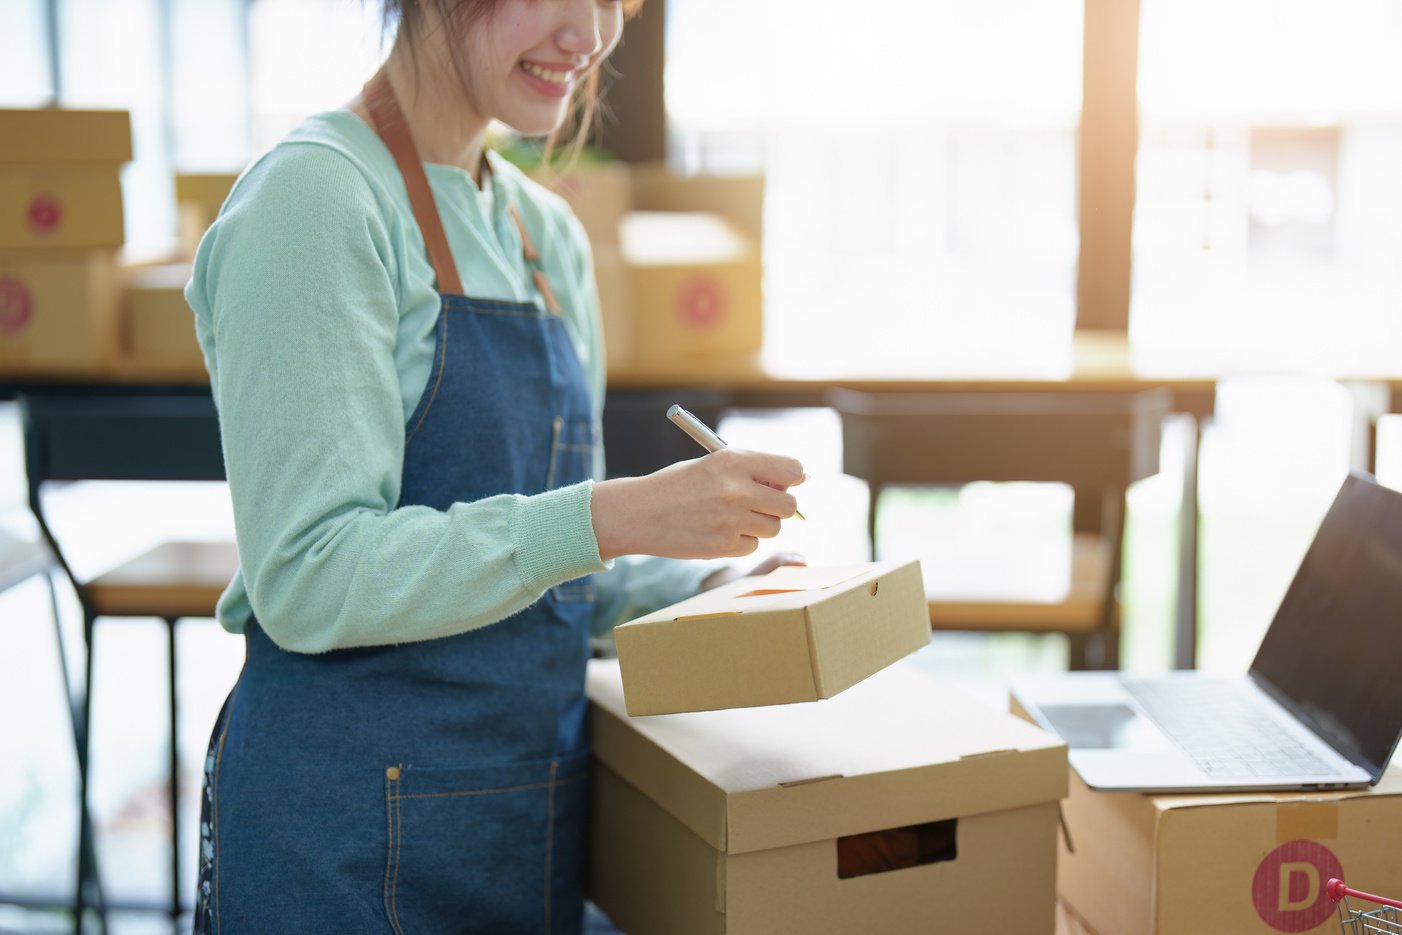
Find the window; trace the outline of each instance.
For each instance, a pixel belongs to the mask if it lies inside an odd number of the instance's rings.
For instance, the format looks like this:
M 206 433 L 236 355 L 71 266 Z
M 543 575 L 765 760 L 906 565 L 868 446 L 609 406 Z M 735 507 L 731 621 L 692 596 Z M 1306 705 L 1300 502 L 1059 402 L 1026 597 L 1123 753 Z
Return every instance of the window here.
M 672 0 L 668 7 L 666 93 L 673 159 L 682 170 L 762 170 L 766 173 L 766 351 L 787 369 L 831 366 L 857 352 L 896 366 L 1019 372 L 1063 365 L 1051 349 L 1068 346 L 1074 314 L 1078 238 L 1075 221 L 1076 131 L 1080 108 L 1082 17 L 1079 0 L 990 0 L 976 4 L 943 0 L 899 6 L 899 16 L 792 0 Z
M 1394 38 L 1402 32 L 1402 7 L 1391 0 L 1340 0 L 1326 5 L 1299 0 L 1143 0 L 1140 76 L 1141 131 L 1134 240 L 1134 270 L 1131 328 L 1133 339 L 1191 363 L 1286 366 L 1323 372 L 1395 371 L 1402 346 L 1402 214 L 1402 176 L 1402 64 Z

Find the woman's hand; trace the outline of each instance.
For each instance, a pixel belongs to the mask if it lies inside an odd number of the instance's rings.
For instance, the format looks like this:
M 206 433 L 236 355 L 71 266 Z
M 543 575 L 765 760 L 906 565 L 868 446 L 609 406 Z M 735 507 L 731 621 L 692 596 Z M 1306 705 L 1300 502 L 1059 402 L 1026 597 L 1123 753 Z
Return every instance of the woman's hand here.
M 779 552 L 772 555 L 749 570 L 743 572 L 732 566 L 719 569 L 706 577 L 700 585 L 700 590 L 705 591 L 744 577 L 765 575 L 782 566 L 806 566 L 806 560 L 801 554 L 790 552 Z
M 644 554 L 686 559 L 710 559 L 753 554 L 760 539 L 777 535 L 781 521 L 794 515 L 797 501 L 787 490 L 806 479 L 801 464 L 790 457 L 726 448 L 698 459 L 676 463 L 644 477 L 607 480 L 594 484 L 591 507 L 593 525 L 601 558 L 606 561 L 625 554 Z

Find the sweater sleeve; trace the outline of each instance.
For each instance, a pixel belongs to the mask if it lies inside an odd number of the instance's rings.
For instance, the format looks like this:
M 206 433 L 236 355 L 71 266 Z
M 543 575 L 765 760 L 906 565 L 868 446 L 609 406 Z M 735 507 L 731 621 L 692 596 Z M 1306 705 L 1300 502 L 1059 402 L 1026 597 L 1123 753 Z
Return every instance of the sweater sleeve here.
M 404 447 L 403 403 L 395 360 L 403 237 L 395 237 L 369 178 L 345 155 L 312 144 L 277 149 L 245 175 L 201 247 L 187 297 L 195 310 L 219 409 L 244 585 L 251 609 L 270 638 L 287 650 L 314 653 L 340 648 L 400 643 L 445 636 L 494 623 L 529 605 L 552 585 L 607 567 L 600 559 L 590 516 L 590 482 L 531 496 L 501 495 L 439 511 L 424 507 L 398 507 Z

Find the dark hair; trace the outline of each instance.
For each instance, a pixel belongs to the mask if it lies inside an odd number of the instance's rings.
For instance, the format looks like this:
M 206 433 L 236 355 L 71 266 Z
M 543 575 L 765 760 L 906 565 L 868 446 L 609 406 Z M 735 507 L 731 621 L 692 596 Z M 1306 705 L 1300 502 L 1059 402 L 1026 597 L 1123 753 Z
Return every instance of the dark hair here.
M 412 53 L 413 38 L 422 20 L 424 6 L 431 3 L 435 6 L 441 20 L 464 32 L 496 6 L 501 0 L 381 0 L 383 35 L 402 34 Z M 553 154 L 561 148 L 566 154 L 564 163 L 572 162 L 584 145 L 600 107 L 599 96 L 601 62 L 575 89 L 567 119 L 546 137 L 542 160 L 549 163 Z M 463 63 L 457 50 L 462 46 L 455 43 L 452 62 L 460 82 L 467 84 Z M 622 0 L 625 19 L 636 15 L 642 7 L 644 0 Z

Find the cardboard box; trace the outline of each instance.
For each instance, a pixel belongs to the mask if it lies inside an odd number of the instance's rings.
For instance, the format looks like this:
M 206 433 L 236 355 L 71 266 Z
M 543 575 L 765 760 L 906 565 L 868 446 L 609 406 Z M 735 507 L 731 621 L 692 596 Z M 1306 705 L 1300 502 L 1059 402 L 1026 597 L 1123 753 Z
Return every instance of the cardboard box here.
M 830 698 L 929 643 L 928 611 L 918 561 L 819 568 L 785 566 L 767 575 L 740 579 L 614 628 L 630 716 L 782 704 Z
M 124 243 L 123 203 L 118 166 L 0 166 L 0 249 L 118 247 Z
M 762 343 L 762 269 L 757 246 L 717 214 L 634 212 L 625 217 L 621 229 L 620 254 L 627 276 L 628 301 L 624 342 L 633 349 L 633 356 L 652 362 L 708 355 L 744 354 L 758 350 Z
M 122 110 L 78 110 L 55 108 L 36 109 L 0 109 L 0 163 L 35 165 L 71 164 L 92 164 L 119 165 L 132 160 L 132 138 L 129 112 Z
M 1402 772 L 1394 769 L 1372 790 L 1313 793 L 1260 793 L 1160 795 L 1093 791 L 1072 771 L 1063 810 L 1071 851 L 1063 838 L 1058 849 L 1059 896 L 1099 935 L 1200 935 L 1219 932 L 1338 934 L 1341 926 L 1324 887 L 1330 877 L 1342 878 L 1355 889 L 1402 898 Z
M 617 245 L 597 244 L 593 246 L 593 263 L 602 323 L 607 363 L 611 369 L 616 369 L 631 359 L 635 353 L 631 324 L 629 318 L 629 291 L 628 272 Z
M 629 167 L 623 163 L 580 163 L 562 173 L 540 169 L 530 172 L 532 177 L 564 198 L 585 229 L 593 247 L 618 244 L 620 222 L 633 206 L 631 177 Z
M 184 289 L 191 276 L 191 267 L 187 264 L 171 264 L 163 266 L 139 267 L 127 271 L 123 321 L 125 355 L 133 361 L 148 361 L 160 365 L 177 365 L 203 369 L 204 357 L 195 335 L 194 316 L 185 299 Z
M 120 278 L 113 249 L 88 251 L 25 251 L 0 253 L 0 368 L 13 373 L 56 373 L 86 371 L 109 364 L 116 355 Z
M 178 218 L 178 231 L 181 256 L 188 260 L 193 259 L 201 239 L 217 216 L 238 178 L 240 173 L 176 173 L 175 178 L 175 195 Z
M 659 162 L 634 165 L 631 171 L 633 206 L 636 210 L 660 212 L 705 212 L 722 216 L 756 245 L 763 244 L 763 215 L 765 180 L 762 174 L 730 176 L 704 175 L 680 176 Z
M 778 933 L 1052 933 L 1058 800 L 1065 792 L 1066 747 L 1047 733 L 975 701 L 908 665 L 897 665 L 822 704 L 628 718 L 617 664 L 595 660 L 587 676 L 594 758 L 591 819 L 591 896 L 627 935 L 774 935 Z M 900 843 L 915 838 L 922 846 L 889 869 L 863 855 L 897 856 Z

